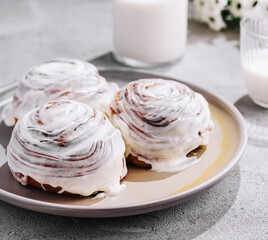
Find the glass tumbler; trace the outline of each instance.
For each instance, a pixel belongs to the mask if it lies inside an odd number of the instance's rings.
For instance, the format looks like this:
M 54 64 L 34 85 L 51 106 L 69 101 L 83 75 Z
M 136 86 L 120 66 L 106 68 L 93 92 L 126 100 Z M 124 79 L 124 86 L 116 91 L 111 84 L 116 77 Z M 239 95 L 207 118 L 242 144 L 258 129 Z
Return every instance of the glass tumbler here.
M 118 61 L 128 66 L 145 68 L 148 67 L 152 67 L 175 62 L 183 56 L 186 48 L 187 34 L 188 0 L 113 0 L 114 18 L 114 48 L 113 57 Z
M 243 72 L 245 84 L 247 88 L 249 97 L 247 96 L 243 97 L 235 104 L 243 115 L 248 131 L 248 143 L 254 145 L 264 147 L 268 147 L 268 14 L 262 15 L 264 14 L 254 13 L 254 14 L 242 20 L 240 24 L 240 51 L 242 71 Z
M 254 102 L 260 106 L 268 108 L 268 17 L 258 16 L 255 15 L 255 17 L 251 16 L 246 18 L 241 21 L 240 27 L 241 31 L 240 38 L 241 63 L 245 82 L 250 97 Z

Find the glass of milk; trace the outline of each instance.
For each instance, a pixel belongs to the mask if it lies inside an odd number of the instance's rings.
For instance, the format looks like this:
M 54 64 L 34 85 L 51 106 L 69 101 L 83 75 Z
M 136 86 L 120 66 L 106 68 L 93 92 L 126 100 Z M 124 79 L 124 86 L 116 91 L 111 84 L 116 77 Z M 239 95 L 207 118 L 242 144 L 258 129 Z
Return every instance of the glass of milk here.
M 259 16 L 257 17 L 247 17 L 241 21 L 241 36 L 240 34 L 241 60 L 242 68 L 245 82 L 250 98 L 258 105 L 263 107 L 268 108 L 268 17 Z
M 168 63 L 174 62 L 181 58 L 185 52 L 187 36 L 188 0 L 113 0 L 114 4 L 114 50 L 113 55 L 116 60 L 126 65 L 136 67 L 151 67 Z

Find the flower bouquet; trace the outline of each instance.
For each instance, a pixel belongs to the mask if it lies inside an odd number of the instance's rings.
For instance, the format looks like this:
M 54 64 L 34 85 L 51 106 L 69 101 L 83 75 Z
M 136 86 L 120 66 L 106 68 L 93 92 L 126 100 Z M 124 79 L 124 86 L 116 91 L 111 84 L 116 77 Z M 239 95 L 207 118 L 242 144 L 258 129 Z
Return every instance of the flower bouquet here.
M 192 8 L 192 14 L 194 19 L 200 22 L 206 23 L 212 30 L 218 31 L 226 28 L 229 26 L 239 22 L 241 19 L 254 11 L 261 11 L 262 13 L 266 12 L 268 15 L 268 0 L 191 0 Z

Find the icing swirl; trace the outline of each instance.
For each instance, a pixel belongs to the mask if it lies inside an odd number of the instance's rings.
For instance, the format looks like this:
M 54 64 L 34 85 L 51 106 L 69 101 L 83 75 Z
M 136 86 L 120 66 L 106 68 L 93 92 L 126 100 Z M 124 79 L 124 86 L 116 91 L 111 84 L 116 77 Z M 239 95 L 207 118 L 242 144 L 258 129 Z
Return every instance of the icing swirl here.
M 24 185 L 28 184 L 27 177 L 31 177 L 42 185 L 47 184 L 55 188 L 61 187 L 59 193 L 66 192 L 88 196 L 98 191 L 102 191 L 109 195 L 115 195 L 121 191 L 120 179 L 124 178 L 126 174 L 126 168 L 124 156 L 125 146 L 121 136 L 120 131 L 113 127 L 110 122 L 104 114 L 82 103 L 68 100 L 61 100 L 43 105 L 25 114 L 23 118 L 19 120 L 14 129 L 7 150 L 8 164 L 15 178 Z
M 108 106 L 118 87 L 115 83 L 108 83 L 104 78 L 100 76 L 98 71 L 94 65 L 83 61 L 72 59 L 65 59 L 61 58 L 40 64 L 31 69 L 24 77 L 20 83 L 18 89 L 15 93 L 11 111 L 5 120 L 6 125 L 15 125 L 15 119 L 19 119 L 26 113 L 34 108 L 50 101 L 62 99 L 70 99 L 85 103 L 103 112 L 106 112 Z
M 136 158 L 140 161 L 150 165 L 153 171 L 168 172 L 174 172 L 182 170 L 197 162 L 196 157 L 188 158 L 185 156 L 191 151 L 201 145 L 207 145 L 208 141 L 209 133 L 213 125 L 210 119 L 210 112 L 207 101 L 201 94 L 194 92 L 187 86 L 178 82 L 161 79 L 141 79 L 130 83 L 118 91 L 110 106 L 109 115 L 112 122 L 116 127 L 120 129 L 123 137 L 126 143 L 126 156 L 130 156 Z

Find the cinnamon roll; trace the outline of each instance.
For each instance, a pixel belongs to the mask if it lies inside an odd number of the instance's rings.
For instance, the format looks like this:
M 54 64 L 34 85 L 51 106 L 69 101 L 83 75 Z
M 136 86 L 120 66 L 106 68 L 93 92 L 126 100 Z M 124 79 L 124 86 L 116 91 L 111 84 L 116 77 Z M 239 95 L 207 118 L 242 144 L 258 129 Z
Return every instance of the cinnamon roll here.
M 120 185 L 120 181 L 125 177 L 127 172 L 124 155 L 125 146 L 119 130 L 114 127 L 108 119 L 106 115 L 99 111 L 93 109 L 85 104 L 69 100 L 62 100 L 47 103 L 25 114 L 17 123 L 13 131 L 11 139 L 7 149 L 7 154 L 8 164 L 13 175 L 17 181 L 24 185 L 28 184 L 42 188 L 47 191 L 76 194 L 87 196 L 100 192 L 104 195 L 110 196 L 118 194 L 125 185 Z
M 14 98 L 11 111 L 5 119 L 5 123 L 10 126 L 14 125 L 16 120 L 20 119 L 24 114 L 38 106 L 51 101 L 62 99 L 70 99 L 85 103 L 105 113 L 110 102 L 115 93 L 119 89 L 116 83 L 108 83 L 104 78 L 100 76 L 98 71 L 94 65 L 83 61 L 72 59 L 65 59 L 61 58 L 40 64 L 31 69 L 22 80 L 19 85 L 18 89 L 14 95 Z
M 178 82 L 161 79 L 141 79 L 130 83 L 118 91 L 111 103 L 109 114 L 111 120 L 114 126 L 120 129 L 126 144 L 126 155 L 128 160 L 142 167 L 151 167 L 151 170 L 162 172 L 176 172 L 185 169 L 198 161 L 196 157 L 187 157 L 187 154 L 201 145 L 207 145 L 210 131 L 213 125 L 211 120 L 209 107 L 207 102 L 202 95 L 193 91 L 185 85 Z

